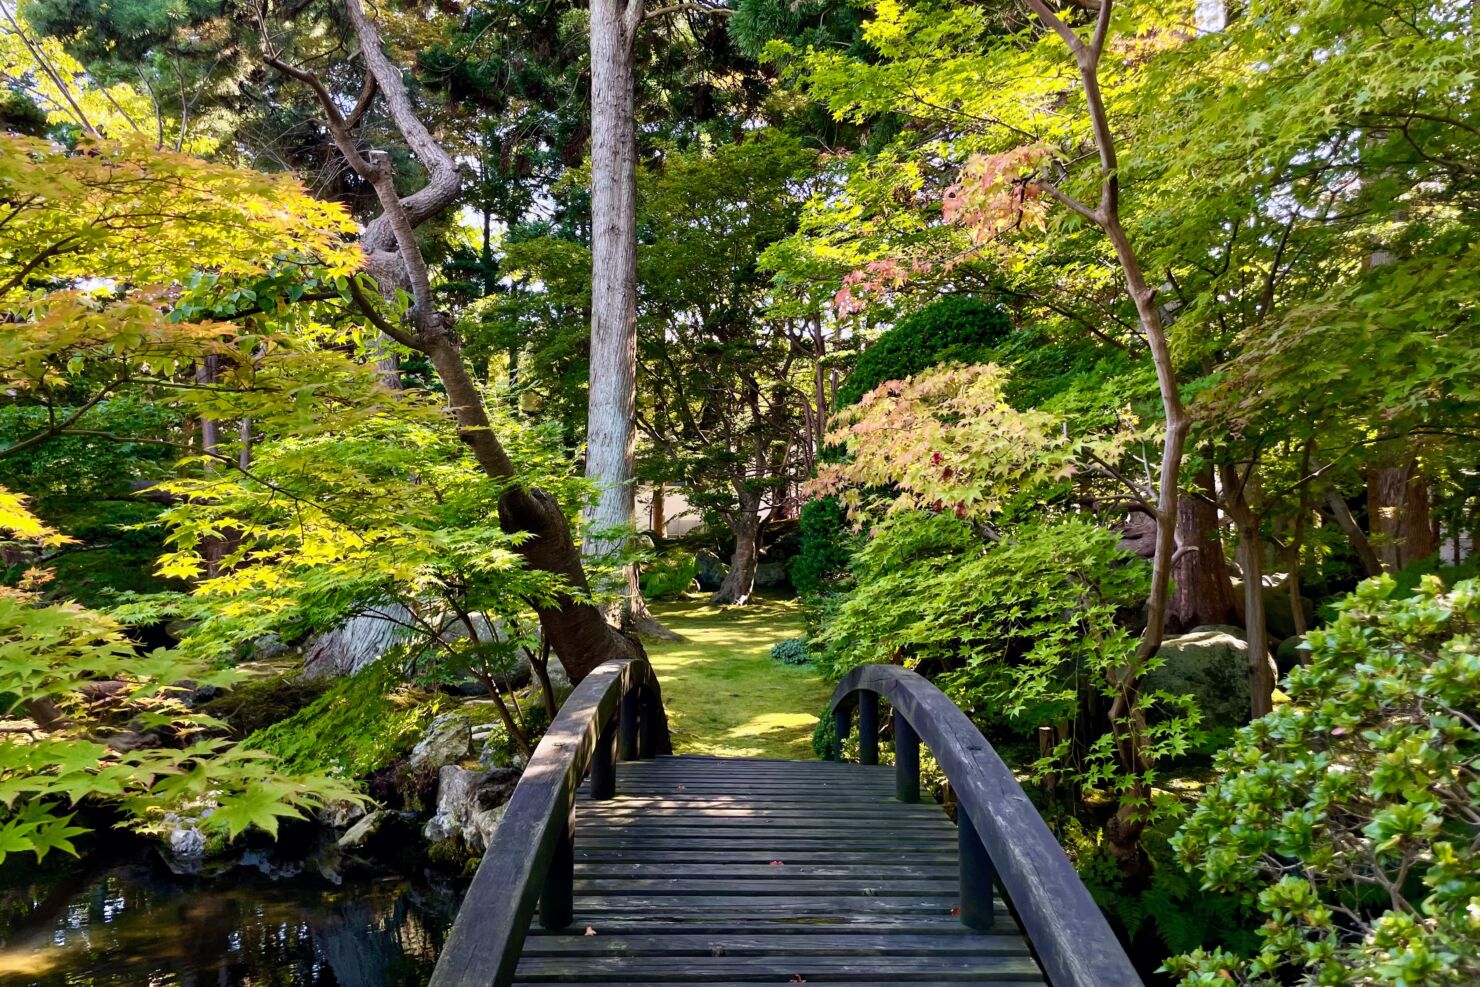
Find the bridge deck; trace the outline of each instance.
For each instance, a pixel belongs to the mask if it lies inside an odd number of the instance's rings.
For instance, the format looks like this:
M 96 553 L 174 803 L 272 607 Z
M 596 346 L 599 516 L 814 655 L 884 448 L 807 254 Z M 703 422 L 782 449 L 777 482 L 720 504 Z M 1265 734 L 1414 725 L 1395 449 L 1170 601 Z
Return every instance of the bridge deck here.
M 982 933 L 968 930 L 953 913 L 959 901 L 957 829 L 934 803 L 904 804 L 895 800 L 893 769 L 850 764 L 680 756 L 620 763 L 616 799 L 591 802 L 582 791 L 576 806 L 574 926 L 554 933 L 532 924 L 514 977 L 517 984 L 576 983 L 613 985 L 802 983 L 861 984 L 989 982 L 1024 987 L 1045 983 L 1021 930 L 999 902 L 994 927 Z

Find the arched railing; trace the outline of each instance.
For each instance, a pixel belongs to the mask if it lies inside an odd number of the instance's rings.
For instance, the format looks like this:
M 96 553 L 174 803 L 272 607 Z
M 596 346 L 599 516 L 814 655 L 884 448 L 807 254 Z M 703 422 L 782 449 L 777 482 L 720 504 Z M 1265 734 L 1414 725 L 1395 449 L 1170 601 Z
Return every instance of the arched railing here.
M 864 764 L 878 764 L 879 697 L 893 707 L 897 797 L 904 802 L 918 801 L 920 789 L 919 747 L 922 741 L 931 750 L 956 795 L 961 883 L 960 918 L 966 926 L 981 929 L 992 925 L 994 883 L 1000 881 L 1053 987 L 1139 987 L 1143 983 L 1067 857 L 1012 773 L 968 717 L 932 684 L 914 672 L 884 664 L 854 668 L 839 684 L 830 703 L 837 733 L 834 757 L 839 757 L 854 709 L 858 712 L 860 759 Z
M 431 987 L 500 987 L 512 981 L 527 930 L 538 906 L 541 925 L 549 929 L 565 928 L 573 921 L 573 896 L 576 792 L 589 767 L 593 800 L 613 797 L 619 761 L 672 753 L 657 677 L 645 659 L 607 662 L 588 674 L 565 702 L 528 763 L 466 895 L 430 981 Z

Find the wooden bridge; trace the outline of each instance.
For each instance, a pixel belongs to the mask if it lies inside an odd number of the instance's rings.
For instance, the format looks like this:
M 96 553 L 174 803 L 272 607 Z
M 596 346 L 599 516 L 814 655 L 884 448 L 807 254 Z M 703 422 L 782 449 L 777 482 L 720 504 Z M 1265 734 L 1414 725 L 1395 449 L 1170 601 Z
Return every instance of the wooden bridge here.
M 645 660 L 603 664 L 575 689 L 531 758 L 463 904 L 430 983 L 435 987 L 503 987 L 514 984 L 695 985 L 826 983 L 834 985 L 995 983 L 1007 987 L 1139 987 L 1141 981 L 1064 854 L 1012 774 L 964 713 L 922 677 L 894 666 L 864 666 L 849 674 L 831 699 L 839 741 L 831 763 L 672 755 L 659 684 Z M 920 801 L 920 743 L 929 747 L 956 796 L 956 824 L 932 801 Z M 893 707 L 894 768 L 878 766 L 880 698 Z M 841 746 L 857 713 L 860 764 L 841 763 Z

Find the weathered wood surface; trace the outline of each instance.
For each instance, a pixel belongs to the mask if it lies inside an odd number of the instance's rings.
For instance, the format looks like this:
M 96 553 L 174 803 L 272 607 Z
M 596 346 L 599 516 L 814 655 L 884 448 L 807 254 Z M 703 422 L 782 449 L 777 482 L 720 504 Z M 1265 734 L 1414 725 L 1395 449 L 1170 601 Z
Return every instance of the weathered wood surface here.
M 654 700 L 647 704 L 660 728 L 651 731 L 654 744 L 666 746 L 668 737 L 657 679 L 645 659 L 606 662 L 590 673 L 567 699 L 532 756 L 469 889 L 431 979 L 431 987 L 486 987 L 509 982 L 525 935 L 553 868 L 573 867 L 566 828 L 576 793 L 599 747 L 615 753 L 616 743 L 597 743 L 614 722 L 625 697 L 644 689 Z M 581 906 L 579 900 L 558 900 L 555 911 Z M 543 910 L 550 911 L 551 898 L 568 899 L 568 894 L 548 896 Z M 617 785 L 628 765 L 615 767 Z
M 911 733 L 933 753 L 980 842 L 971 841 L 976 865 L 993 872 L 1018 916 L 1054 987 L 1140 987 L 1143 983 L 1065 854 L 1018 782 L 970 719 L 933 685 L 919 675 L 893 665 L 865 665 L 852 670 L 837 687 L 831 703 L 840 742 L 848 733 L 850 713 L 862 707 L 866 721 L 880 696 L 892 707 L 896 721 L 903 717 Z M 977 922 L 991 905 L 974 894 L 964 900 L 962 920 Z M 908 788 L 907 779 L 899 777 L 899 788 Z M 862 745 L 866 756 L 872 744 Z
M 741 984 L 798 982 L 863 985 L 986 982 L 1027 987 L 1045 982 L 1020 928 L 1000 909 L 989 928 L 977 933 L 960 924 L 956 830 L 939 805 L 897 803 L 891 769 L 821 762 L 784 762 L 683 756 L 619 764 L 615 799 L 596 801 L 583 788 L 576 803 L 573 923 L 569 929 L 550 931 L 531 924 L 515 974 L 515 984 Z

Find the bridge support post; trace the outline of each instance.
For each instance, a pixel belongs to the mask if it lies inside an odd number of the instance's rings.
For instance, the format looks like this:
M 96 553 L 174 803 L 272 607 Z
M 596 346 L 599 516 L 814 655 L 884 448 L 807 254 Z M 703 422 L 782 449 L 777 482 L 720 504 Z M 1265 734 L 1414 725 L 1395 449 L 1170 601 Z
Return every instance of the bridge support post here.
M 879 699 L 878 694 L 870 691 L 861 691 L 859 695 L 858 718 L 860 763 L 864 765 L 877 765 L 879 748 Z
M 996 874 L 995 869 L 975 827 L 964 808 L 958 802 L 957 815 L 960 879 L 960 897 L 959 916 L 963 925 L 979 931 L 992 927 L 994 911 L 993 890 Z
M 918 733 L 896 708 L 894 715 L 896 794 L 898 801 L 906 803 L 917 803 L 920 798 L 920 743 Z
M 637 689 L 630 689 L 623 695 L 620 706 L 618 756 L 621 761 L 637 760 L 637 751 L 640 711 L 639 707 L 640 697 Z
M 616 792 L 617 758 L 617 718 L 613 717 L 603 727 L 598 735 L 590 766 L 591 796 L 593 800 L 605 800 L 613 798 Z
M 831 750 L 832 760 L 841 762 L 843 758 L 844 743 L 849 732 L 850 722 L 849 712 L 840 705 L 833 710 L 835 739 Z
M 567 813 L 567 817 L 559 833 L 546 877 L 539 904 L 540 923 L 546 930 L 558 930 L 569 926 L 573 920 L 574 834 L 575 830 L 575 812 L 573 802 Z
M 657 755 L 660 742 L 659 735 L 661 711 L 658 707 L 658 702 L 647 688 L 641 690 L 637 745 L 637 755 L 639 759 L 646 760 L 654 759 Z

